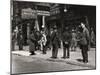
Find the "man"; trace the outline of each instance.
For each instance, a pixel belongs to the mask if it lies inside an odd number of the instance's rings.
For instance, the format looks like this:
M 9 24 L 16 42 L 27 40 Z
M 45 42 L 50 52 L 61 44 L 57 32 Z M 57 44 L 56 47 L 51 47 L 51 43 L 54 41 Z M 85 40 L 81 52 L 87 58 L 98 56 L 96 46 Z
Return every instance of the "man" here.
M 70 43 L 71 39 L 71 34 L 69 32 L 68 27 L 66 27 L 65 30 L 62 35 L 63 48 L 63 57 L 61 58 L 65 58 L 63 59 L 68 58 L 69 58 L 70 55 L 69 50 Z M 67 50 L 67 57 L 66 54 L 66 48 Z
M 35 55 L 35 50 L 36 40 L 34 32 L 31 32 L 29 39 L 29 50 L 31 54 L 29 55 Z
M 53 29 L 54 29 L 54 30 L 51 36 L 52 48 L 52 57 L 50 58 L 57 58 L 58 51 L 59 43 L 59 38 L 57 30 L 57 27 L 55 25 Z
M 17 36 L 18 42 L 19 50 L 23 50 L 23 38 L 21 29 L 20 28 Z
M 12 38 L 11 43 L 12 41 L 12 45 L 11 48 L 12 46 L 12 51 L 16 50 L 15 49 L 15 45 L 16 39 L 16 33 L 15 29 L 12 33 Z
M 37 50 L 41 49 L 39 48 L 40 46 L 39 40 L 40 41 L 42 37 L 42 35 L 40 31 L 35 31 L 34 36 L 35 34 L 36 43 L 35 41 L 36 46 L 35 44 L 36 51 Z
M 80 47 L 82 51 L 81 50 L 82 54 L 83 60 L 84 63 L 88 63 L 88 57 L 89 45 L 89 40 L 90 42 L 89 36 L 89 32 L 84 23 L 81 23 L 81 34 L 80 43 Z

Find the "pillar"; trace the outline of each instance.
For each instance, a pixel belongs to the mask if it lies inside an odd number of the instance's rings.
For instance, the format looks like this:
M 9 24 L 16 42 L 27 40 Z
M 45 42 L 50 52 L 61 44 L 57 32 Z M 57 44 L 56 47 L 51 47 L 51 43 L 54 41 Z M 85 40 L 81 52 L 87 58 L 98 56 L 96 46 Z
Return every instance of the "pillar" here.
M 42 27 L 45 27 L 45 16 L 42 16 Z
M 39 27 L 38 20 L 36 17 L 35 24 L 36 28 L 39 32 Z

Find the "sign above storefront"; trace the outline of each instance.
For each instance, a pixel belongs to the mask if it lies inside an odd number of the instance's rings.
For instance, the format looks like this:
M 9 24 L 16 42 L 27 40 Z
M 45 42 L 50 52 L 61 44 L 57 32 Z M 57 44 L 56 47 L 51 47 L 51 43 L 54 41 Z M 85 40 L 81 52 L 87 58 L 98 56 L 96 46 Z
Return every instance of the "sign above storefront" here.
M 37 15 L 49 16 L 50 16 L 50 12 L 48 11 L 44 11 L 36 10 Z
M 50 9 L 50 13 L 51 15 L 55 15 L 60 14 L 60 9 L 59 4 L 54 4 Z
M 30 8 L 26 8 L 28 9 L 22 9 L 22 14 L 21 12 L 22 19 L 35 19 L 37 15 L 50 16 L 50 12 L 48 11 L 46 11 L 34 10 Z
M 28 9 L 22 9 L 22 14 L 21 12 L 22 19 L 35 19 L 36 18 L 35 11 L 30 8 L 26 8 Z

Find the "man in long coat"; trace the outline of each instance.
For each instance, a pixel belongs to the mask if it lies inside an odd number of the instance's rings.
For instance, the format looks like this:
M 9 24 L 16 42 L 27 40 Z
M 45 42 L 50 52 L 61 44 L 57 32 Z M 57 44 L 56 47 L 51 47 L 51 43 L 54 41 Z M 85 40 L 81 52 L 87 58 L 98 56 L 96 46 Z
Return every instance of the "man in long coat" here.
M 70 55 L 69 49 L 71 38 L 71 33 L 70 35 L 69 30 L 67 26 L 65 29 L 65 30 L 62 35 L 63 48 L 63 57 L 61 58 L 65 58 L 63 59 L 68 58 L 70 57 Z M 66 56 L 66 51 L 67 51 L 67 55 Z M 67 49 L 67 50 L 66 50 L 66 49 Z
M 50 58 L 57 58 L 58 51 L 59 45 L 59 38 L 57 30 L 57 27 L 55 25 L 53 29 L 54 29 L 54 30 L 51 36 L 52 48 L 52 57 Z
M 35 46 L 36 40 L 34 32 L 33 31 L 30 35 L 29 40 L 29 50 L 31 54 L 31 55 L 35 55 Z
M 80 52 L 82 52 L 83 62 L 86 63 L 88 62 L 88 53 L 89 49 L 90 45 L 89 47 L 90 43 L 89 44 L 90 41 L 89 32 L 84 23 L 81 23 L 81 29 L 82 27 L 81 32 L 81 36 L 80 43 L 80 47 L 82 51 Z

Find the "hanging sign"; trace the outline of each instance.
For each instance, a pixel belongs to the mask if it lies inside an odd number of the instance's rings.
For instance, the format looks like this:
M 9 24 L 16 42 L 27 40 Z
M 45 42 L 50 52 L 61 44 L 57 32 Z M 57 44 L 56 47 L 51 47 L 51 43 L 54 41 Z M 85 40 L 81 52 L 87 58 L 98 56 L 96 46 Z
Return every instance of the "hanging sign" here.
M 22 14 L 21 15 L 22 19 L 35 19 L 36 17 L 36 11 L 31 9 L 32 8 L 28 8 L 26 9 L 22 9 Z

